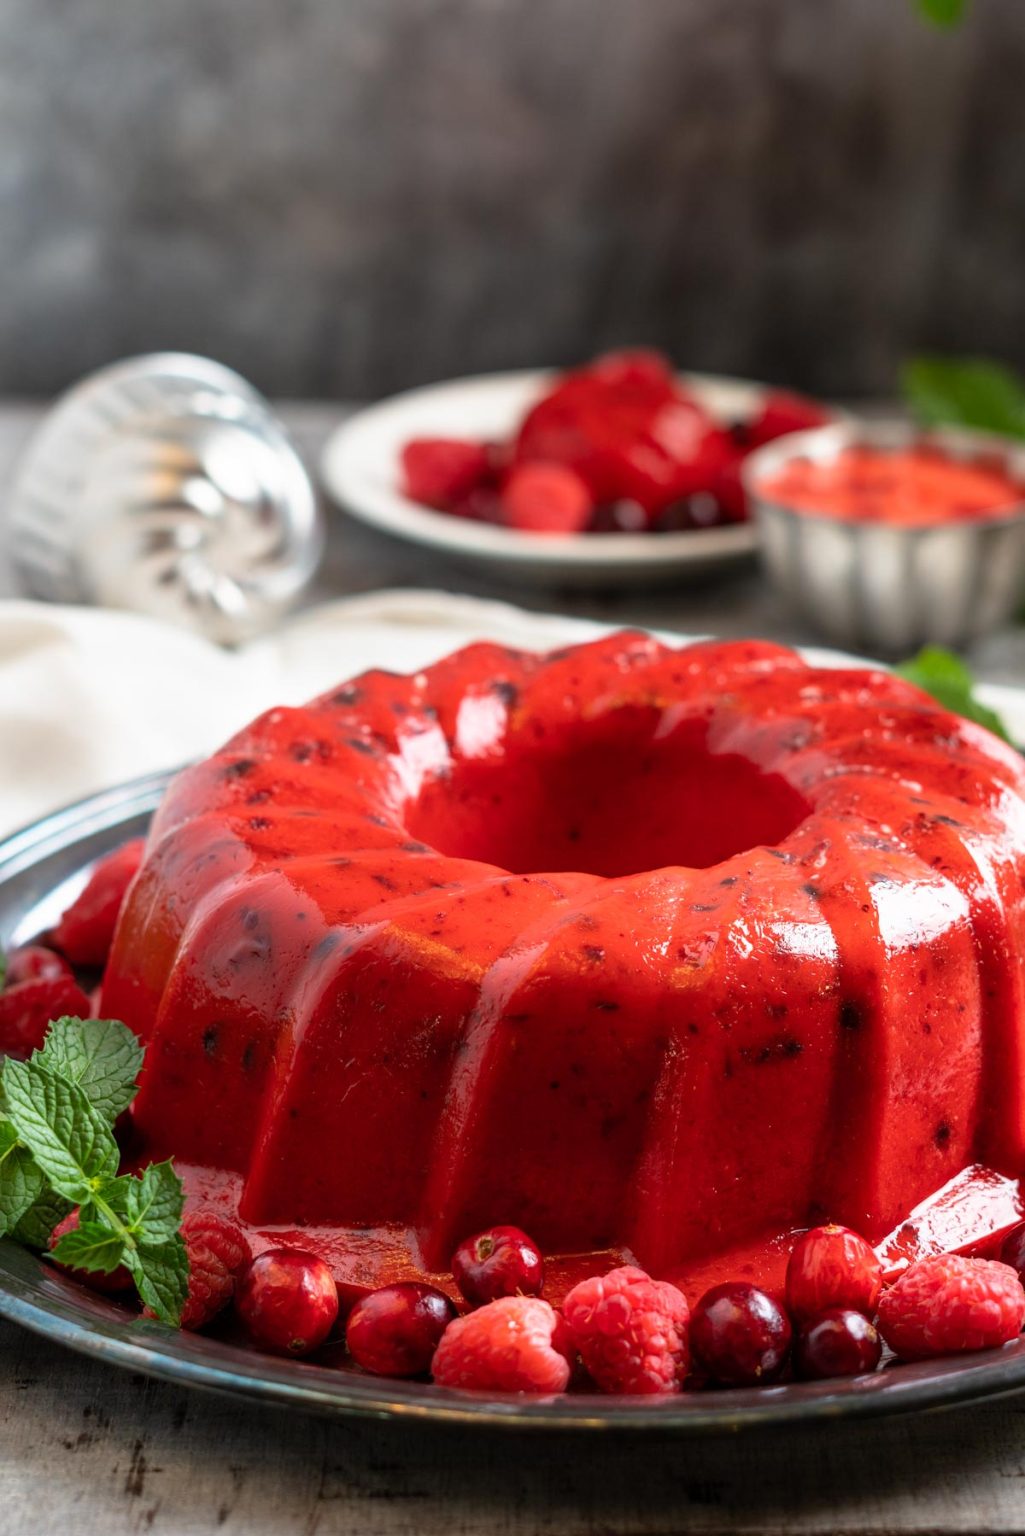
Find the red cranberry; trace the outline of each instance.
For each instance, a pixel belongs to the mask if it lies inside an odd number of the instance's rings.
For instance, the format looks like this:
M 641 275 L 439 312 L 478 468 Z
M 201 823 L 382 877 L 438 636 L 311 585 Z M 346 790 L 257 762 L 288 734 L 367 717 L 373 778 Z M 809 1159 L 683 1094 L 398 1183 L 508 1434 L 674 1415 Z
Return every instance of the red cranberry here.
M 6 958 L 6 969 L 4 985 L 10 987 L 29 980 L 68 978 L 73 976 L 71 968 L 61 955 L 41 945 L 30 944 L 10 950 Z
M 719 526 L 728 520 L 715 494 L 708 490 L 698 490 L 683 499 L 670 504 L 658 513 L 652 526 L 656 532 L 667 533 Z
M 544 1264 L 540 1250 L 527 1234 L 515 1226 L 496 1226 L 467 1239 L 459 1245 L 451 1260 L 451 1272 L 461 1293 L 471 1305 L 482 1305 L 505 1295 L 540 1295 L 543 1286 Z
M 837 1306 L 799 1325 L 794 1348 L 795 1364 L 799 1375 L 807 1380 L 866 1374 L 874 1371 L 879 1362 L 882 1348 L 880 1337 L 873 1323 L 859 1311 Z
M 338 1315 L 337 1289 L 330 1269 L 320 1258 L 301 1250 L 283 1247 L 267 1250 L 256 1257 L 239 1279 L 235 1296 L 236 1310 L 256 1343 L 270 1351 L 299 1356 L 315 1350 L 327 1337 Z
M 851 1308 L 870 1317 L 874 1315 L 882 1287 L 882 1268 L 879 1258 L 865 1239 L 844 1226 L 827 1225 L 814 1228 L 798 1238 L 791 1252 L 786 1275 L 786 1302 L 792 1317 L 797 1321 L 815 1316 L 831 1308 Z
M 773 1298 L 754 1285 L 746 1282 L 730 1282 L 711 1288 L 698 1302 L 691 1315 L 690 1342 L 696 1362 L 716 1381 L 725 1385 L 749 1385 L 772 1382 L 780 1375 L 786 1362 L 792 1331 L 787 1315 Z
M 1006 1233 L 997 1256 L 999 1260 L 1014 1269 L 1025 1284 L 1025 1222 L 1020 1222 Z
M 644 531 L 648 528 L 649 520 L 644 507 L 637 501 L 627 498 L 622 498 L 616 501 L 602 503 L 594 508 L 589 526 L 590 531 L 603 533 L 614 532 L 623 532 L 634 533 Z
M 411 1282 L 400 1282 L 375 1290 L 358 1301 L 349 1316 L 346 1328 L 346 1342 L 353 1359 L 366 1370 L 384 1376 L 402 1377 L 422 1374 L 428 1370 L 441 1337 L 448 1325 L 458 1315 L 450 1297 L 430 1285 Z
M 55 1261 L 61 1269 L 73 1279 L 95 1291 L 105 1294 L 119 1294 L 131 1290 L 134 1284 L 131 1274 L 124 1265 L 118 1265 L 111 1273 L 95 1272 L 67 1266 Z M 80 1220 L 80 1208 L 76 1207 L 54 1228 L 48 1240 L 48 1249 L 52 1253 L 62 1237 L 78 1228 Z

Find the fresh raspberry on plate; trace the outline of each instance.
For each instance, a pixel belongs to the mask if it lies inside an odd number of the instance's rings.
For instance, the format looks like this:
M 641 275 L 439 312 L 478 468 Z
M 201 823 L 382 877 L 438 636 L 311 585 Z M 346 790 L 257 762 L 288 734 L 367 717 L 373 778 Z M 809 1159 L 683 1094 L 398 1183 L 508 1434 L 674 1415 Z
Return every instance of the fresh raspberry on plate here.
M 578 533 L 586 527 L 592 517 L 593 503 L 590 491 L 584 481 L 573 469 L 557 463 L 531 462 L 518 465 L 509 474 L 501 494 L 502 519 L 507 525 L 524 532 L 557 533 Z
M 432 1369 L 435 1382 L 442 1386 L 491 1392 L 552 1394 L 565 1391 L 570 1378 L 570 1362 L 557 1346 L 561 1339 L 558 1316 L 548 1302 L 535 1297 L 507 1296 L 494 1301 L 449 1324 L 434 1354 Z
M 1025 1292 L 1015 1270 L 998 1261 L 942 1254 L 913 1263 L 891 1288 L 884 1290 L 879 1304 L 877 1326 L 886 1343 L 903 1360 L 917 1360 L 959 1352 L 999 1347 L 1020 1335 L 1025 1317 Z
M 434 438 L 417 438 L 406 442 L 401 451 L 402 482 L 404 493 L 411 499 L 434 509 L 451 510 L 486 480 L 491 473 L 491 457 L 487 444 L 456 439 Z
M 40 977 L 19 982 L 0 992 L 0 1053 L 23 1057 L 43 1046 L 51 1021 L 65 1016 L 89 1018 L 91 1014 L 90 999 L 69 974 L 64 976 Z
M 631 1394 L 673 1393 L 680 1390 L 688 1369 L 688 1305 L 682 1293 L 669 1282 L 653 1280 L 641 1269 L 626 1265 L 603 1276 L 587 1279 L 574 1286 L 564 1300 L 564 1316 L 587 1370 L 604 1392 Z
M 251 1261 L 251 1250 L 247 1239 L 239 1227 L 226 1219 L 210 1213 L 197 1213 L 183 1218 L 181 1229 L 189 1261 L 189 1289 L 180 1324 L 183 1329 L 196 1332 L 210 1322 L 232 1300 L 239 1275 Z
M 128 842 L 98 862 L 82 892 L 63 915 L 50 936 L 54 945 L 74 966 L 101 968 L 105 965 L 113 939 L 117 919 L 129 886 L 140 866 L 145 840 L 137 839 Z
M 41 945 L 29 944 L 10 950 L 6 956 L 6 969 L 3 980 L 3 986 L 9 988 L 30 980 L 56 980 L 69 978 L 73 974 L 66 960 L 53 950 Z

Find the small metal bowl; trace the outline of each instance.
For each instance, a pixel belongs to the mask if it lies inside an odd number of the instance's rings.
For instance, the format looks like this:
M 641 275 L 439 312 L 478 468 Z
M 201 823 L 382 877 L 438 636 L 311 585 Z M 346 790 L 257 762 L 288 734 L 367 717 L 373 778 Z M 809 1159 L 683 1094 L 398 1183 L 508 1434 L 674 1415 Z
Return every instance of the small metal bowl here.
M 820 631 L 844 646 L 890 656 L 905 654 L 929 643 L 961 648 L 995 629 L 1013 615 L 1025 587 L 1025 500 L 990 516 L 977 515 L 930 525 L 848 521 L 779 503 L 763 490 L 786 465 L 802 457 L 826 463 L 853 446 L 893 453 L 917 446 L 930 446 L 959 461 L 982 460 L 1025 484 L 1025 445 L 992 435 L 958 429 L 924 430 L 904 421 L 844 423 L 786 436 L 752 453 L 744 464 L 744 479 L 754 513 L 763 561 L 770 577 L 792 606 Z

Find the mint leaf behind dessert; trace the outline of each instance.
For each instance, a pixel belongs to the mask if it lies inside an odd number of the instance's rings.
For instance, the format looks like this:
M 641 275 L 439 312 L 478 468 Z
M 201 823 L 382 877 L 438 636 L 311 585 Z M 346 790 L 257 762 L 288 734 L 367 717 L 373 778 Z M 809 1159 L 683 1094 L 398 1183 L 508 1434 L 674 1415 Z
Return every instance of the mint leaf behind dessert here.
M 132 1274 L 144 1305 L 151 1309 L 158 1319 L 174 1327 L 179 1325 L 183 1307 L 188 1295 L 189 1266 L 185 1243 L 179 1234 L 170 1240 L 157 1245 L 141 1244 L 125 1252 L 124 1261 Z
M 73 1204 L 44 1185 L 43 1191 L 9 1233 L 17 1242 L 31 1249 L 45 1251 L 54 1228 L 73 1209 Z
M 122 1023 L 112 1020 L 83 1020 L 70 1017 L 63 1017 L 52 1022 L 43 1048 L 34 1058 L 58 1076 L 81 1087 L 94 1108 L 112 1124 L 135 1096 L 137 1079 L 143 1062 L 143 1048 L 134 1033 Z
M 943 27 L 951 27 L 958 24 L 964 17 L 967 7 L 967 0 L 918 0 L 918 8 L 925 18 L 935 25 Z
M 10 1122 L 3 1120 L 0 1124 L 0 1236 L 10 1233 L 28 1212 L 45 1187 L 45 1178 L 28 1149 L 20 1143 L 17 1133 Z
M 984 726 L 1007 742 L 1011 740 L 1001 717 L 974 697 L 974 679 L 970 670 L 960 657 L 940 647 L 930 646 L 924 648 L 914 657 L 894 668 L 897 674 L 921 689 L 950 711 Z
M 7 968 L 7 957 L 4 951 L 0 948 L 0 991 L 3 990 L 6 982 Z
M 125 1219 L 129 1228 L 142 1244 L 157 1245 L 167 1242 L 177 1235 L 181 1222 L 184 1200 L 182 1185 L 170 1161 L 147 1166 L 139 1178 L 128 1180 Z
M 918 419 L 928 426 L 959 426 L 1025 439 L 1025 382 L 1011 369 L 987 359 L 921 357 L 909 361 L 903 370 L 902 381 L 905 398 Z
M 53 1251 L 55 1260 L 70 1267 L 108 1274 L 113 1272 L 124 1259 L 124 1240 L 102 1221 L 90 1219 L 80 1221 L 78 1226 L 61 1237 Z
M 9 1058 L 3 1063 L 2 1078 L 7 1114 L 21 1142 L 27 1146 L 55 1191 L 73 1201 L 88 1202 L 97 1181 L 116 1175 L 120 1155 L 107 1121 L 92 1105 L 81 1087 L 50 1072 L 36 1060 L 20 1061 Z

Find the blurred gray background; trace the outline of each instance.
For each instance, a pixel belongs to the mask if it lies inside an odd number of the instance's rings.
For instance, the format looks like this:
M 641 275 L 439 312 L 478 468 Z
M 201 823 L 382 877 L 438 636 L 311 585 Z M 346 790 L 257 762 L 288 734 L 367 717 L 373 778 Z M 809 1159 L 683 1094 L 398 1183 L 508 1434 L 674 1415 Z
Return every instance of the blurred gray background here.
M 369 396 L 453 373 L 576 360 L 612 342 L 657 342 L 688 366 L 745 373 L 845 396 L 892 390 L 899 361 L 913 347 L 982 351 L 1025 363 L 1025 0 L 975 0 L 969 22 L 952 34 L 932 30 L 899 0 L 0 0 L 0 392 L 47 393 L 118 354 L 170 346 L 214 354 L 275 395 Z

